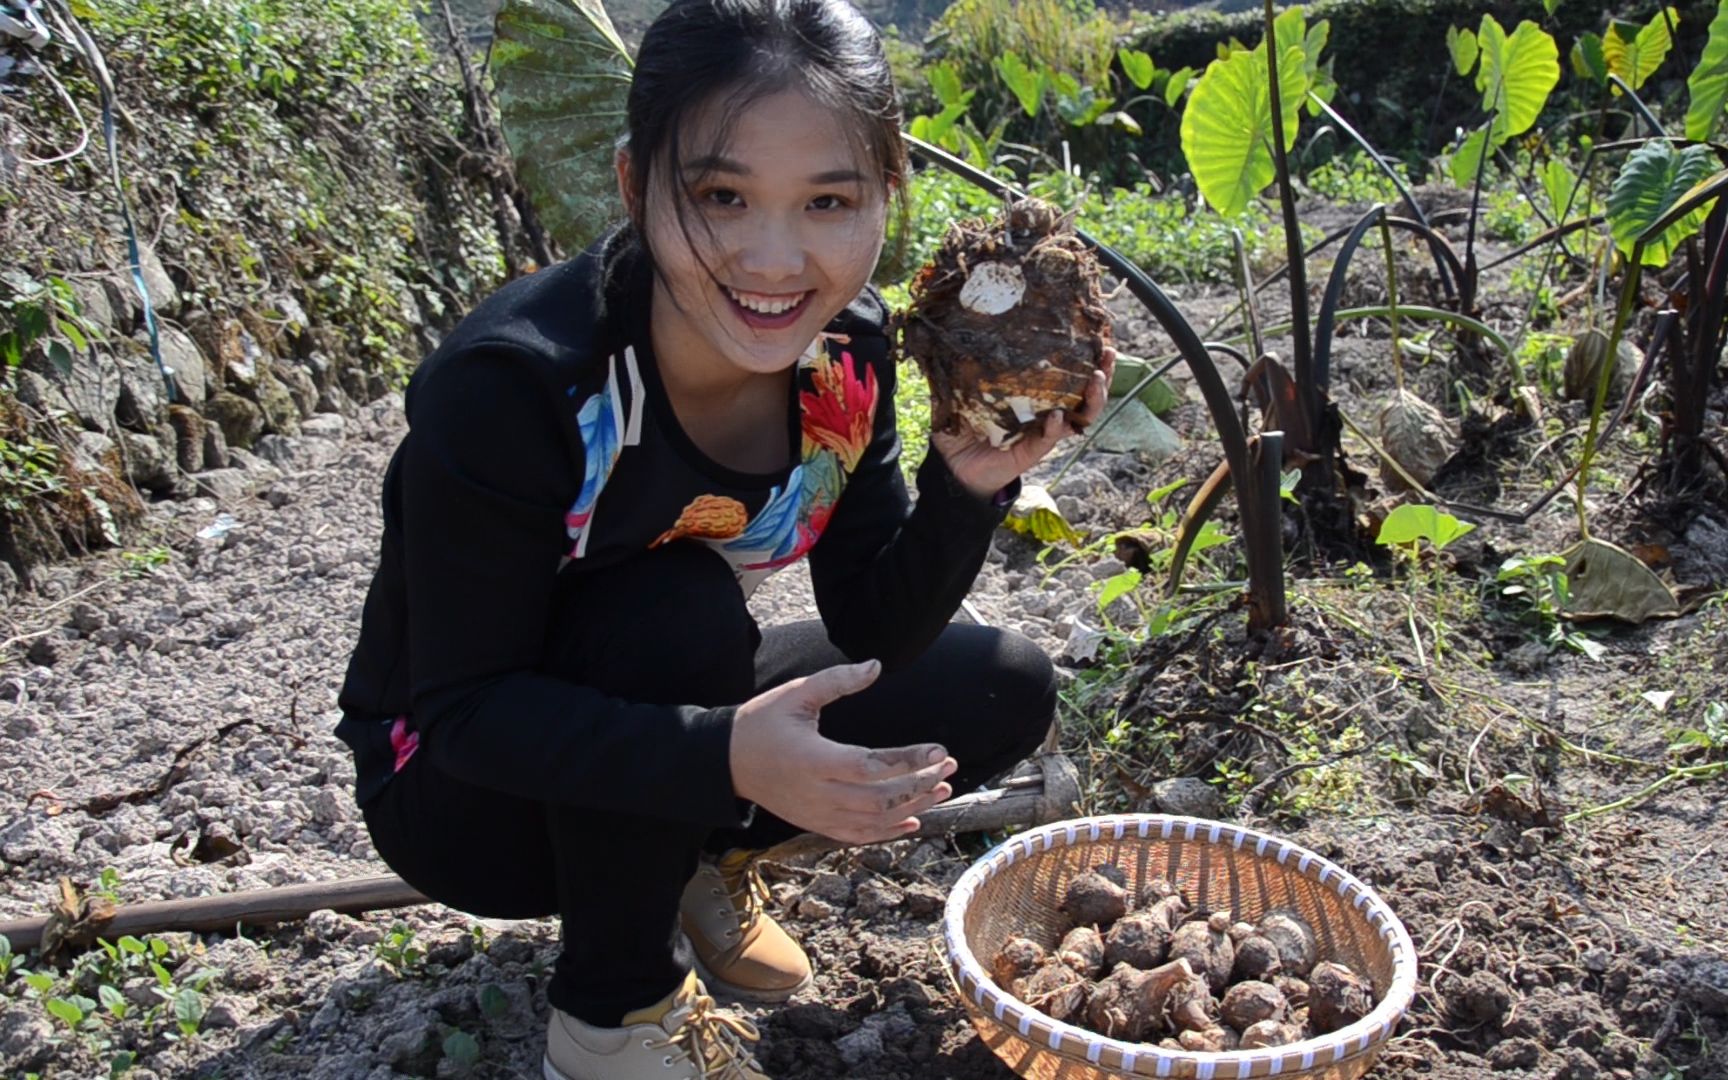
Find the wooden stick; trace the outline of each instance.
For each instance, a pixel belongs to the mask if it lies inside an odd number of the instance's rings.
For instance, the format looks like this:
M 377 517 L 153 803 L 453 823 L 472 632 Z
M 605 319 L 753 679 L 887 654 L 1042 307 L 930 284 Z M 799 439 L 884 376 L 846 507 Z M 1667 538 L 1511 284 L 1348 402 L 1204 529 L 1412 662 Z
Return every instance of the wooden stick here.
M 79 917 L 68 918 L 67 904 L 59 904 L 54 915 L 0 922 L 0 932 L 17 950 L 34 949 L 48 936 L 71 943 L 87 944 L 99 936 L 111 940 L 120 936 L 173 931 L 216 931 L 232 929 L 236 924 L 259 926 L 300 919 L 317 910 L 328 908 L 345 913 L 411 906 L 430 901 L 393 874 L 354 879 L 310 883 L 202 897 L 131 904 L 121 907 L 91 906 L 86 899 Z
M 79 896 L 63 879 L 60 899 L 52 915 L 0 922 L 0 931 L 18 951 L 35 949 L 47 942 L 46 952 L 64 945 L 87 946 L 99 936 L 111 940 L 123 935 L 179 931 L 207 932 L 232 930 L 236 925 L 263 926 L 302 919 L 316 910 L 330 909 L 343 913 L 410 907 L 433 902 L 393 874 L 353 879 L 310 883 L 202 897 L 142 903 L 113 907 Z M 1039 754 L 1016 770 L 1003 787 L 954 798 L 921 814 L 919 838 L 973 831 L 994 831 L 1017 825 L 1040 824 L 1075 815 L 1080 794 L 1077 769 L 1061 754 Z M 763 857 L 782 862 L 817 855 L 848 845 L 807 832 L 766 851 Z

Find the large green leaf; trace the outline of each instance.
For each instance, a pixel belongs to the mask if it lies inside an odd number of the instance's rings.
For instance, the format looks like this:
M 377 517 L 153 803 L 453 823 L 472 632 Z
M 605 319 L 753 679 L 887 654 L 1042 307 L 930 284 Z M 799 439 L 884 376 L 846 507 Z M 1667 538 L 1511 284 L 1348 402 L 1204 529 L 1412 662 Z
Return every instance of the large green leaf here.
M 1593 32 L 1587 32 L 1576 40 L 1570 55 L 1571 64 L 1574 71 L 1580 78 L 1587 79 L 1599 85 L 1606 84 L 1608 71 L 1603 39 Z
M 1728 98 L 1728 0 L 1720 0 L 1717 12 L 1709 28 L 1708 40 L 1699 63 L 1688 79 L 1690 104 L 1685 119 L 1685 132 L 1688 139 L 1701 142 L 1712 139 Z
M 1248 52 L 1233 52 L 1227 59 L 1213 60 L 1192 90 L 1182 118 L 1180 133 L 1182 150 L 1199 189 L 1209 204 L 1224 217 L 1236 217 L 1276 176 L 1271 140 L 1273 132 L 1265 43 Z M 1294 46 L 1279 56 L 1280 98 L 1286 149 L 1294 145 L 1307 81 L 1302 50 Z
M 1670 20 L 1678 22 L 1678 13 L 1673 7 L 1658 11 L 1646 25 L 1640 27 L 1615 20 L 1603 40 L 1604 58 L 1611 73 L 1618 76 L 1636 92 L 1659 67 L 1671 49 L 1672 43 L 1669 28 Z
M 1016 52 L 1009 50 L 993 62 L 994 68 L 1016 97 L 1027 116 L 1036 117 L 1041 101 L 1045 84 L 1045 72 L 1032 70 Z
M 1532 22 L 1523 20 L 1509 36 L 1492 16 L 1484 14 L 1477 35 L 1481 55 L 1476 80 L 1477 89 L 1482 92 L 1482 108 L 1495 116 L 1490 142 L 1498 146 L 1534 125 L 1559 77 L 1558 50 L 1553 38 Z
M 1578 179 L 1565 160 L 1557 157 L 1549 159 L 1540 174 L 1542 184 L 1551 206 L 1551 212 L 1556 222 L 1562 222 L 1562 215 L 1575 208 L 1572 204 L 1575 197 Z
M 613 167 L 614 146 L 626 127 L 625 109 L 633 62 L 599 0 L 507 0 L 498 15 L 490 62 L 499 100 L 501 124 L 519 176 L 549 230 L 566 250 L 582 250 L 622 214 Z
M 1470 188 L 1475 184 L 1482 161 L 1487 133 L 1486 128 L 1477 128 L 1463 142 L 1450 158 L 1450 171 L 1455 185 L 1461 188 Z
M 1475 66 L 1479 53 L 1478 45 L 1475 33 L 1467 28 L 1462 30 L 1456 27 L 1448 27 L 1446 42 L 1457 73 L 1461 76 L 1467 75 Z
M 1193 80 L 1195 71 L 1190 67 L 1185 66 L 1170 73 L 1169 78 L 1165 85 L 1164 97 L 1168 106 L 1174 108 Z
M 1686 193 L 1710 175 L 1714 159 L 1709 147 L 1700 145 L 1678 150 L 1667 141 L 1652 140 L 1629 154 L 1613 184 L 1607 200 L 1608 219 L 1617 248 L 1629 258 L 1638 237 L 1661 219 Z M 1642 263 L 1647 266 L 1666 265 L 1675 247 L 1702 225 L 1714 201 L 1697 207 L 1646 245 Z
M 969 101 L 974 91 L 963 91 L 961 78 L 955 65 L 950 63 L 938 63 L 926 69 L 926 78 L 939 103 L 946 109 L 957 104 L 965 105 Z
M 1124 72 L 1136 89 L 1144 90 L 1149 88 L 1158 69 L 1151 56 L 1146 52 L 1123 47 L 1118 50 L 1118 58 Z

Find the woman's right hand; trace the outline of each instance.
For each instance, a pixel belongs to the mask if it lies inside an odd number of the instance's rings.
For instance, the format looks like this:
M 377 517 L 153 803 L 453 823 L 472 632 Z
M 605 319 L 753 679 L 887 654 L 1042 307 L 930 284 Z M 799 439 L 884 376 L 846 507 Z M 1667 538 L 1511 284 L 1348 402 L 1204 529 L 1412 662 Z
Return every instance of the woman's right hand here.
M 830 741 L 818 732 L 820 709 L 846 695 L 860 692 L 874 682 L 881 668 L 878 660 L 859 664 L 832 667 L 762 693 L 740 706 L 735 713 L 729 753 L 735 794 L 798 827 L 849 844 L 865 844 L 902 837 L 918 830 L 917 814 L 949 798 L 953 789 L 944 781 L 958 765 L 937 743 L 878 750 Z

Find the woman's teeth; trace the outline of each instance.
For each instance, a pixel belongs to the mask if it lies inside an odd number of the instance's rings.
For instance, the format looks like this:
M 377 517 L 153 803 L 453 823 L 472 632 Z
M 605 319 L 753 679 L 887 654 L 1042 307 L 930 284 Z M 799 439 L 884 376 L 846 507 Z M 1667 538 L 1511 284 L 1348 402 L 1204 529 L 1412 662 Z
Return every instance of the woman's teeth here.
M 772 297 L 742 293 L 736 290 L 728 289 L 730 296 L 741 306 L 761 314 L 772 315 L 780 314 L 795 307 L 803 300 L 807 293 L 801 293 L 786 297 Z

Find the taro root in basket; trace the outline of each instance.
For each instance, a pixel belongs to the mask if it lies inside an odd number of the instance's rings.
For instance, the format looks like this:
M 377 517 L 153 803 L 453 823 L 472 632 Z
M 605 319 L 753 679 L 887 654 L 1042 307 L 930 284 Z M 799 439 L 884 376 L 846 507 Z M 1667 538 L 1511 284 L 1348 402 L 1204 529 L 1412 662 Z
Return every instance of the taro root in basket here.
M 950 435 L 968 428 L 998 447 L 1011 445 L 1052 410 L 1077 408 L 1110 343 L 1109 315 L 1102 302 L 1097 261 L 1074 232 L 1069 218 L 1043 201 L 1028 199 L 1010 203 L 995 220 L 953 223 L 931 264 L 923 268 L 911 284 L 911 306 L 902 321 L 902 349 L 915 358 L 930 381 L 933 409 Z
M 944 921 L 950 967 L 966 1007 L 984 1042 L 1020 1076 L 1042 1080 L 1145 1076 L 1232 1078 L 1270 1076 L 1355 1080 L 1370 1068 L 1414 995 L 1417 962 L 1408 935 L 1384 902 L 1358 880 L 1325 859 L 1276 837 L 1224 823 L 1157 815 L 1121 815 L 1060 822 L 1017 835 L 984 856 L 954 885 Z M 1073 964 L 1074 911 L 1112 916 L 1113 924 L 1094 927 L 1134 962 L 1104 967 L 1080 996 L 1057 967 Z M 1063 901 L 1096 890 L 1099 876 L 1122 877 L 1129 911 Z M 991 972 L 989 966 L 1015 938 L 1037 944 L 1038 966 Z M 1174 947 L 1158 953 L 1161 926 L 1169 926 Z

